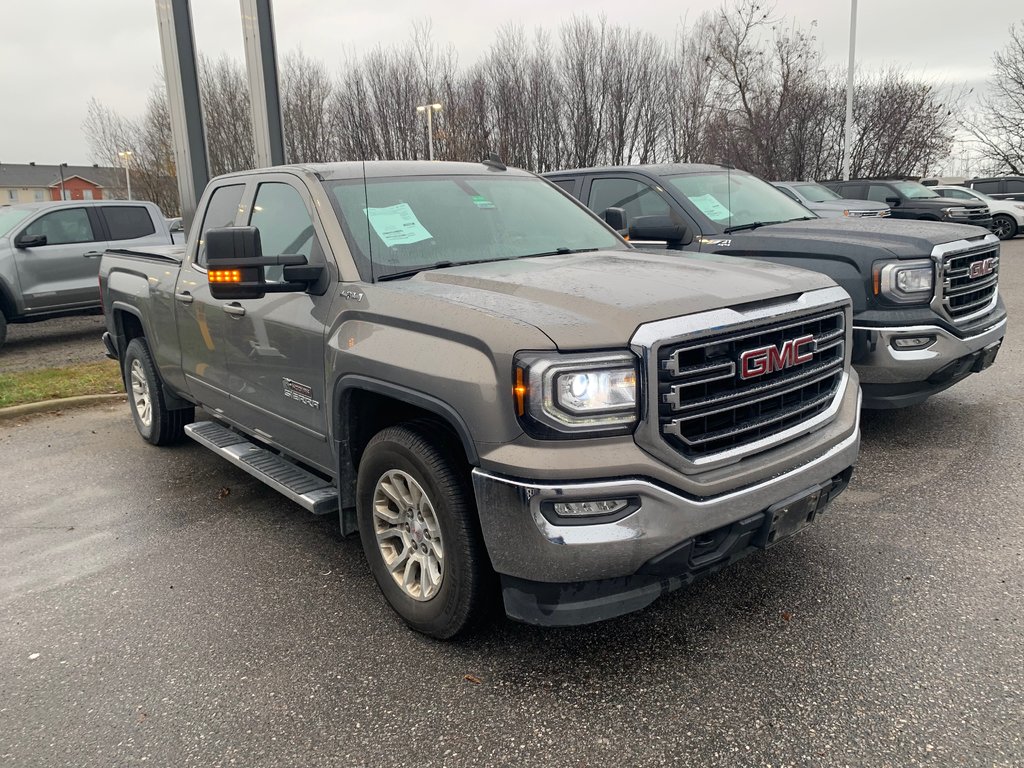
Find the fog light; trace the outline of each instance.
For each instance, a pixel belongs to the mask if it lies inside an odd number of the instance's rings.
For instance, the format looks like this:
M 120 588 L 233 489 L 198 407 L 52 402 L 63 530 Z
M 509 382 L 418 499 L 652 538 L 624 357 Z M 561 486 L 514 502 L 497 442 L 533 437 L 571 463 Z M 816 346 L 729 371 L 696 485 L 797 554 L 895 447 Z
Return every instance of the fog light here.
M 627 499 L 610 499 L 608 500 L 594 500 L 571 502 L 557 502 L 553 504 L 554 513 L 562 517 L 579 517 L 614 514 L 626 508 L 629 504 Z
M 903 337 L 894 338 L 891 343 L 893 347 L 898 350 L 915 350 L 924 348 L 935 342 L 935 336 L 927 336 Z

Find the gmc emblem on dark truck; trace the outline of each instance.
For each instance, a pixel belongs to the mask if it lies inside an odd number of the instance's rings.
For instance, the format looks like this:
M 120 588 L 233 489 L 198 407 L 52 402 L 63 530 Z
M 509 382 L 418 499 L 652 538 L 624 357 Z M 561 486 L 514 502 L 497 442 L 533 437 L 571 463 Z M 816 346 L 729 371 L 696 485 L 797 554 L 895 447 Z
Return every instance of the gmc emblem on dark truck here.
M 995 268 L 995 258 L 991 257 L 971 263 L 969 269 L 969 278 L 974 279 L 991 274 Z
M 772 345 L 745 351 L 740 355 L 740 378 L 744 380 L 754 378 L 800 364 L 811 361 L 813 357 L 814 336 L 810 335 L 784 341 L 780 347 Z

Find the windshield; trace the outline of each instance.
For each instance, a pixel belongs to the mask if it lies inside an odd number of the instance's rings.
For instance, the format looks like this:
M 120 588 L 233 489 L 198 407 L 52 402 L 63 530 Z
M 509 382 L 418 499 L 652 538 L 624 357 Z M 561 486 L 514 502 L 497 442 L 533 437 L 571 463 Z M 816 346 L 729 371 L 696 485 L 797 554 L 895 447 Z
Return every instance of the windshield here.
M 30 210 L 14 208 L 0 208 L 0 236 L 6 235 L 17 226 L 17 224 L 30 215 Z
M 893 182 L 893 186 L 905 197 L 911 199 L 932 199 L 937 198 L 940 196 L 927 187 L 916 182 L 908 181 Z
M 842 199 L 841 196 L 829 189 L 819 184 L 814 183 L 792 184 L 800 196 L 811 202 L 819 203 Z
M 755 224 L 777 223 L 806 218 L 817 218 L 809 210 L 774 187 L 758 178 L 744 172 L 723 171 L 668 177 L 668 182 L 719 232 Z
M 430 175 L 394 178 L 325 182 L 355 257 L 375 281 L 392 274 L 411 272 L 418 269 L 594 249 L 626 249 L 626 245 L 593 216 L 538 177 L 492 174 L 477 176 L 452 176 Z

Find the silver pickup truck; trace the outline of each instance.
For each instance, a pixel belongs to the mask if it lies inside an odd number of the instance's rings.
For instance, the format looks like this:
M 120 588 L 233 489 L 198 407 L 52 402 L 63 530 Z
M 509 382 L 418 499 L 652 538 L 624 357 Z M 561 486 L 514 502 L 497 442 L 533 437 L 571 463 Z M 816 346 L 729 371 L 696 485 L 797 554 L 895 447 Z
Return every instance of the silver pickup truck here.
M 100 267 L 108 355 L 121 360 L 134 424 L 147 442 L 163 446 L 187 435 L 314 513 L 337 513 L 344 533 L 358 530 L 371 571 L 390 605 L 413 629 L 448 638 L 485 613 L 500 592 L 509 617 L 548 626 L 584 623 L 620 615 L 758 548 L 770 547 L 814 521 L 848 483 L 859 447 L 859 386 L 850 364 L 851 302 L 829 278 L 812 272 L 713 255 L 671 256 L 638 252 L 580 204 L 538 177 L 488 160 L 484 164 L 378 162 L 279 167 L 218 177 L 206 188 L 186 247 L 108 250 Z M 196 405 L 208 416 L 195 422 Z
M 0 207 L 0 347 L 5 343 L 8 323 L 34 322 L 60 316 L 99 310 L 100 304 L 97 277 L 99 258 L 108 247 L 135 247 L 172 243 L 171 235 L 160 209 L 154 203 L 111 200 L 103 201 L 45 202 Z

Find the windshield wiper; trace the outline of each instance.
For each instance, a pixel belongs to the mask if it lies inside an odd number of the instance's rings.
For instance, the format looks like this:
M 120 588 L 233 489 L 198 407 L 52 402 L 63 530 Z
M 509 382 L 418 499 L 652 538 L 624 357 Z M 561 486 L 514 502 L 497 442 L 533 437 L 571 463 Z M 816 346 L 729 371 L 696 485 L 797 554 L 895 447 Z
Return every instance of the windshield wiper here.
M 767 221 L 769 222 L 756 221 L 726 228 L 722 231 L 726 234 L 744 230 L 753 230 L 762 227 L 781 223 L 785 223 L 780 220 L 776 221 Z
M 437 262 L 379 276 L 376 277 L 376 281 L 380 282 L 399 279 L 413 276 L 420 272 L 467 265 L 485 263 L 499 260 L 501 259 L 479 259 L 474 260 L 455 262 L 447 260 Z
M 586 248 L 572 249 L 564 247 L 561 247 L 550 251 L 528 254 L 518 257 L 519 258 L 529 258 L 542 257 L 556 255 L 563 255 L 593 252 L 599 250 L 598 248 Z

